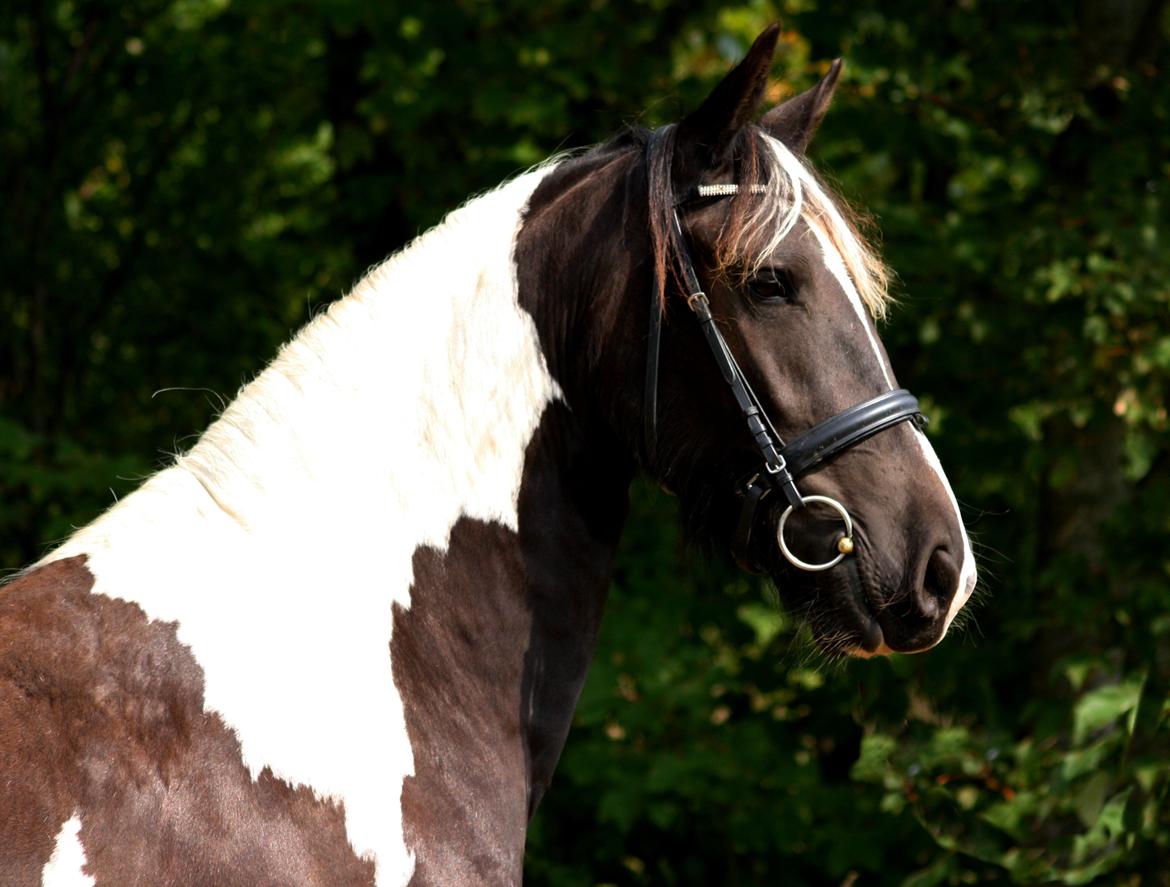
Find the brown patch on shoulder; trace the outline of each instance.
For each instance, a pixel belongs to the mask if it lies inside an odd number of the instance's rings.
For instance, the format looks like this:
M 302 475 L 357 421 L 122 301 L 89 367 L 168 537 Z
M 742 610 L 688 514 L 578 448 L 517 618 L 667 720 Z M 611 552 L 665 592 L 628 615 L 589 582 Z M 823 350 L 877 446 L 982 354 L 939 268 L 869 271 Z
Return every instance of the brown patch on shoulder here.
M 531 617 L 523 586 L 524 569 L 515 535 L 505 527 L 461 517 L 452 529 L 446 552 L 427 547 L 416 550 L 413 560 L 414 582 L 410 609 L 395 606 L 391 661 L 402 698 L 415 764 L 415 775 L 405 779 L 401 793 L 406 845 L 416 853 L 412 885 L 520 883 L 527 814 L 527 785 L 520 719 L 524 645 L 514 641 L 529 634 Z
M 527 448 L 519 500 L 517 530 L 464 516 L 455 521 L 445 550 L 423 546 L 414 551 L 410 607 L 395 607 L 391 658 L 394 680 L 400 694 L 415 767 L 402 786 L 403 834 L 416 859 L 411 887 L 463 884 L 520 884 L 527 823 L 552 778 L 591 659 L 608 586 L 612 558 L 626 513 L 629 468 L 604 460 L 587 439 L 566 436 L 576 417 L 565 404 L 548 406 Z
M 88 871 L 100 884 L 269 885 L 372 885 L 373 863 L 356 858 L 346 839 L 342 808 L 316 799 L 308 788 L 293 788 L 266 770 L 254 782 L 243 764 L 238 740 L 217 715 L 203 711 L 203 674 L 189 649 L 177 640 L 174 623 L 150 622 L 138 606 L 91 592 L 94 580 L 82 556 L 47 564 L 0 588 L 0 884 L 37 884 L 62 822 L 78 812 Z

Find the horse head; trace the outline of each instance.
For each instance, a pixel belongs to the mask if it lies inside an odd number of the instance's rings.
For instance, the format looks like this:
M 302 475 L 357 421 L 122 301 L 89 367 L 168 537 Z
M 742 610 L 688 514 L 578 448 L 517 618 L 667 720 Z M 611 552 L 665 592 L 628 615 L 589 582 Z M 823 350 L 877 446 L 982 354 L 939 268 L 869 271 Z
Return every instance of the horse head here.
M 951 489 L 926 435 L 915 398 L 900 389 L 874 325 L 889 305 L 886 271 L 844 205 L 817 176 L 804 154 L 830 101 L 841 65 L 837 61 L 818 85 L 756 118 L 779 30 L 762 33 L 743 61 L 680 123 L 651 132 L 634 130 L 552 172 L 533 195 L 529 233 L 539 231 L 552 262 L 520 241 L 521 273 L 527 261 L 539 266 L 533 310 L 545 332 L 549 302 L 572 306 L 572 317 L 553 324 L 544 344 L 570 403 L 595 417 L 665 489 L 678 495 L 687 524 L 699 539 L 734 554 L 741 566 L 773 577 L 788 608 L 807 620 L 825 651 L 858 655 L 927 649 L 941 639 L 977 581 L 972 551 Z M 575 328 L 580 341 L 556 340 Z

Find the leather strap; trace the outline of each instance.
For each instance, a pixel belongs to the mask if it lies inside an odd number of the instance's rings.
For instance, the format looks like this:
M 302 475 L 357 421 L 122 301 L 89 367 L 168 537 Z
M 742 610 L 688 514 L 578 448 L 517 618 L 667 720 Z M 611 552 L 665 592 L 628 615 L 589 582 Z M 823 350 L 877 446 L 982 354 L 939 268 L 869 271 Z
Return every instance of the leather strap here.
M 735 532 L 732 538 L 731 552 L 736 562 L 744 571 L 754 574 L 761 573 L 750 553 L 751 536 L 759 504 L 771 489 L 759 481 L 757 474 L 747 484 L 742 494 L 740 512 Z
M 648 459 L 653 459 L 657 444 L 657 430 L 656 425 L 659 359 L 663 308 L 659 296 L 656 280 L 652 283 L 649 310 L 646 368 L 644 392 L 644 436 Z
M 686 303 L 697 318 L 710 350 L 742 413 L 752 439 L 764 462 L 764 473 L 773 487 L 777 489 L 794 508 L 801 508 L 803 503 L 785 459 L 776 445 L 784 446 L 761 404 L 751 389 L 714 321 L 706 295 L 702 289 L 682 234 L 681 222 L 677 210 L 673 213 L 671 233 L 673 251 L 679 258 L 687 291 Z
M 781 451 L 788 463 L 789 469 L 796 478 L 802 476 L 829 458 L 900 422 L 912 420 L 922 428 L 926 422 L 917 399 L 906 389 L 896 389 L 882 394 L 847 409 L 820 423 L 787 444 Z
M 905 389 L 898 389 L 883 394 L 847 409 L 815 426 L 782 448 L 781 452 L 794 479 L 802 477 L 831 457 L 900 422 L 910 420 L 922 427 L 927 423 L 916 398 Z M 750 573 L 762 573 L 750 553 L 751 537 L 760 503 L 771 489 L 761 483 L 758 474 L 746 481 L 739 495 L 741 500 L 739 516 L 731 545 L 732 555 L 740 567 Z

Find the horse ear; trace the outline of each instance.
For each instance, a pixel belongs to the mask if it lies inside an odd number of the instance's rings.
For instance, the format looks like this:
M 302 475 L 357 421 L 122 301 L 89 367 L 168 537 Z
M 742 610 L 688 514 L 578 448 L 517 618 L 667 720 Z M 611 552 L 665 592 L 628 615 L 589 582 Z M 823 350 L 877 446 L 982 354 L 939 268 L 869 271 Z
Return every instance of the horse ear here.
M 823 79 L 814 87 L 784 102 L 766 113 L 760 122 L 761 127 L 785 144 L 789 149 L 801 154 L 805 153 L 829 106 L 843 64 L 842 59 L 836 59 Z
M 779 33 L 779 24 L 772 24 L 759 35 L 742 61 L 727 74 L 698 108 L 681 121 L 677 130 L 674 172 L 676 183 L 684 188 L 694 184 L 704 172 L 718 168 L 730 161 L 735 139 L 739 132 L 754 116 L 762 98 L 771 66 Z

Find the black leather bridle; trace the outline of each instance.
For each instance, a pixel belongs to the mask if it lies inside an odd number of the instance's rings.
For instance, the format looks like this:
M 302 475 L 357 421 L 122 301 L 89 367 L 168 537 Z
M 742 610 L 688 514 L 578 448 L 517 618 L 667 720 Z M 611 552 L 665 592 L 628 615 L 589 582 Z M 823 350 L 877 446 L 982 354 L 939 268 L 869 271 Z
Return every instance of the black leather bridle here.
M 772 490 L 783 496 L 788 505 L 778 527 L 777 540 L 784 556 L 798 568 L 816 571 L 832 567 L 853 549 L 851 520 L 841 504 L 824 496 L 802 496 L 795 482 L 828 459 L 882 431 L 909 419 L 922 427 L 926 422 L 916 398 L 906 389 L 893 390 L 853 406 L 816 425 L 785 445 L 736 361 L 714 321 L 708 299 L 697 276 L 681 224 L 679 209 L 695 202 L 738 194 L 738 185 L 700 186 L 674 205 L 668 226 L 667 263 L 677 262 L 688 308 L 696 317 L 712 355 L 741 412 L 762 464 L 738 489 L 742 502 L 733 544 L 733 553 L 743 568 L 757 570 L 748 550 L 759 504 Z M 846 523 L 846 533 L 838 542 L 839 556 L 824 564 L 808 564 L 791 554 L 783 538 L 783 526 L 789 515 L 816 500 L 834 506 Z M 658 279 L 652 283 L 645 388 L 644 431 L 649 454 L 654 455 L 657 434 L 657 399 L 659 352 L 663 310 Z

